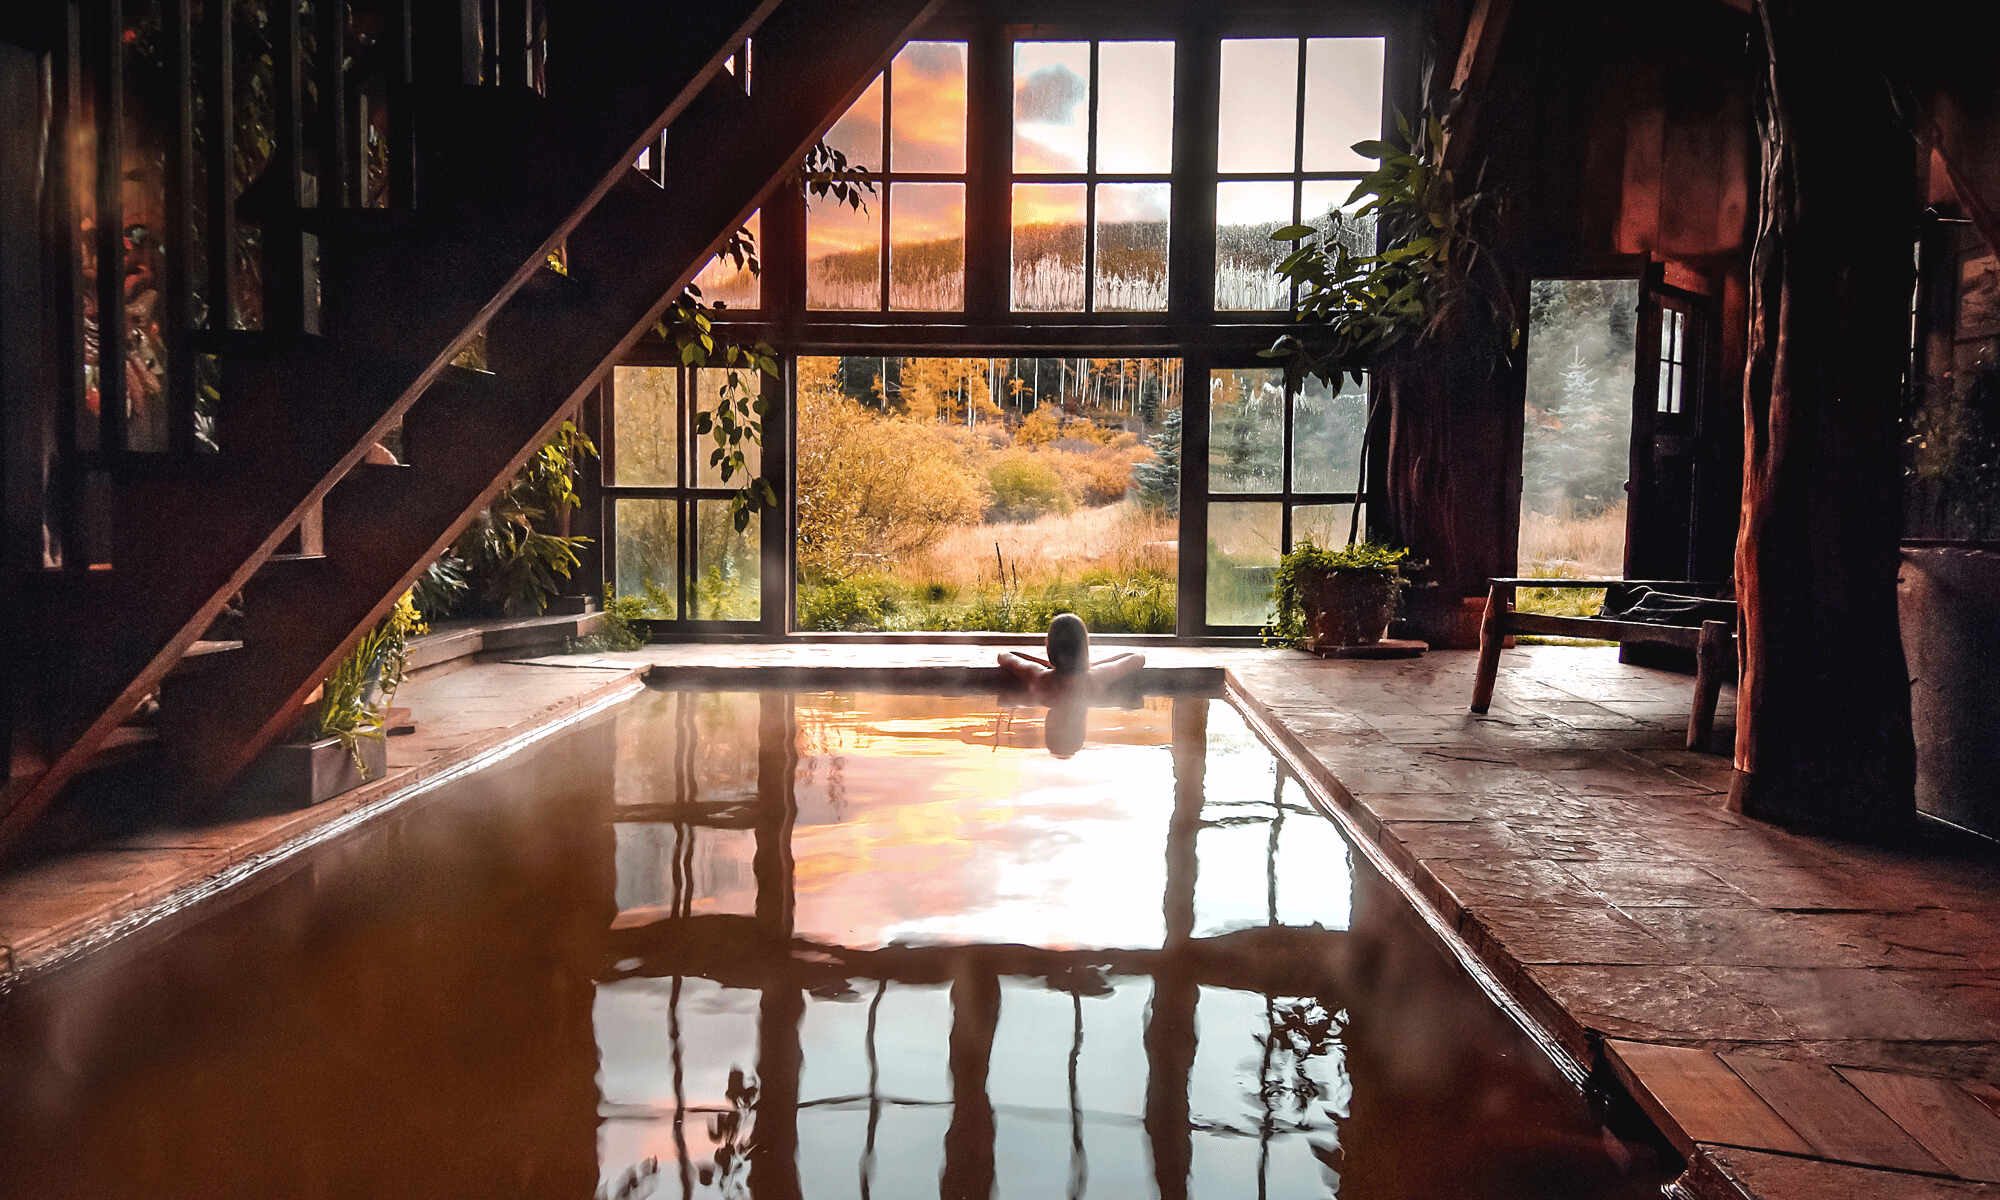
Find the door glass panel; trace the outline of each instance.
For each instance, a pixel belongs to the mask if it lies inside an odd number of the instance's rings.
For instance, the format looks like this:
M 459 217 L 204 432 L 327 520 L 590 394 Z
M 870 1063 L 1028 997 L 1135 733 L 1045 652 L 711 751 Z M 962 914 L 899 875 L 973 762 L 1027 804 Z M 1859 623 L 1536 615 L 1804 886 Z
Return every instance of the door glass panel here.
M 1084 301 L 1086 184 L 1015 184 L 1013 190 L 1012 304 L 1019 311 L 1082 311 Z
M 849 165 L 871 171 L 880 171 L 882 167 L 882 126 L 884 87 L 883 77 L 879 75 L 828 132 L 824 140 L 829 147 L 842 153 L 847 158 Z
M 1216 492 L 1271 492 L 1282 488 L 1282 445 L 1285 396 L 1283 371 L 1277 367 L 1212 370 L 1210 385 L 1210 422 L 1209 491 Z
M 1261 626 L 1267 622 L 1273 574 L 1281 554 L 1282 506 L 1276 503 L 1211 502 L 1208 507 L 1207 579 L 1207 622 L 1212 625 Z
M 1380 137 L 1385 40 L 1381 38 L 1316 38 L 1308 40 L 1303 149 L 1303 171 L 1368 171 L 1376 168 L 1377 162 L 1353 153 L 1352 144 Z
M 696 500 L 694 570 L 690 585 L 689 618 L 699 620 L 757 620 L 760 613 L 760 543 L 761 515 L 753 513 L 745 531 L 735 530 L 728 500 Z
M 620 366 L 613 369 L 613 427 L 615 432 L 613 484 L 617 486 L 673 486 L 678 483 L 675 444 L 678 411 L 677 368 Z
M 641 499 L 619 498 L 613 504 L 616 570 L 615 589 L 620 596 L 637 596 L 644 600 L 646 617 L 675 620 L 679 615 L 675 593 L 678 576 L 679 501 L 671 499 Z
M 1353 492 L 1359 490 L 1359 465 L 1368 411 L 1367 389 L 1343 374 L 1337 393 L 1315 377 L 1306 378 L 1294 400 L 1293 459 L 1293 492 Z
M 1298 43 L 1296 39 L 1225 39 L 1221 44 L 1221 79 L 1218 139 L 1218 169 L 1225 173 L 1291 172 L 1296 165 Z
M 1172 169 L 1172 123 L 1174 92 L 1174 42 L 1102 42 L 1099 47 L 1099 83 L 1097 132 L 1097 170 L 1108 173 L 1165 174 Z
M 963 308 L 964 260 L 964 184 L 953 183 L 893 183 L 890 207 L 890 308 L 907 311 L 955 311 Z
M 1625 553 L 1626 481 L 1631 450 L 1637 283 L 1631 280 L 1535 280 L 1531 286 L 1519 547 L 1520 574 L 1565 577 L 1616 577 L 1622 574 Z
M 966 53 L 962 42 L 910 42 L 897 54 L 892 66 L 891 113 L 891 161 L 895 172 L 919 172 L 962 173 L 965 168 L 966 111 Z
M 1167 262 L 1171 184 L 1101 184 L 1098 189 L 1094 308 L 1098 311 L 1165 311 L 1167 306 Z
M 813 198 L 808 201 L 807 232 L 807 306 L 812 309 L 835 310 L 870 310 L 879 308 L 881 276 L 879 203 L 870 203 L 865 211 L 856 211 L 829 198 Z
M 1088 145 L 1089 49 L 1088 42 L 1019 42 L 1015 44 L 1013 162 L 1016 173 L 1081 173 L 1086 169 Z
M 1293 184 L 1289 182 L 1223 182 L 1217 188 L 1215 306 L 1218 311 L 1262 311 L 1287 309 L 1289 303 L 1288 284 L 1272 270 L 1290 250 L 1289 244 L 1272 241 L 1268 235 L 1293 221 Z

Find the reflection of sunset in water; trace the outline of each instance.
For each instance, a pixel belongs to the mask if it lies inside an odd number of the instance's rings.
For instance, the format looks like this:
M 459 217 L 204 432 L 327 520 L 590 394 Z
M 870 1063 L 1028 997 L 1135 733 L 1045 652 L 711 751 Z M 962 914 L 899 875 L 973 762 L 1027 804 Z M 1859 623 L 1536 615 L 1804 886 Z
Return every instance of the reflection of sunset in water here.
M 796 926 L 801 935 L 856 947 L 908 942 L 1023 940 L 1046 945 L 1157 945 L 1162 934 L 1157 908 L 1131 913 L 1118 896 L 1162 887 L 1164 815 L 1173 802 L 1168 702 L 1155 698 L 1135 712 L 1093 709 L 1088 749 L 1075 760 L 1055 760 L 1040 746 L 1038 708 L 1014 717 L 996 710 L 990 698 L 853 697 L 804 697 L 800 699 L 799 824 L 793 838 L 797 892 Z M 928 710 L 889 716 L 873 704 L 911 705 L 919 699 Z M 1149 831 L 1137 839 L 1124 834 L 1127 821 Z

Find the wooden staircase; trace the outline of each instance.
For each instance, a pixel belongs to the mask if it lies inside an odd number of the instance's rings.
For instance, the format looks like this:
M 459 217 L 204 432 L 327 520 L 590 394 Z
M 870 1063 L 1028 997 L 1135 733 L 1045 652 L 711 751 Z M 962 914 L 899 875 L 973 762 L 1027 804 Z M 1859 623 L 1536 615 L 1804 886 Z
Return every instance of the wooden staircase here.
M 20 836 L 195 645 L 234 595 L 246 599 L 242 647 L 176 679 L 163 695 L 162 731 L 175 781 L 195 801 L 215 797 L 293 718 L 319 680 L 420 574 L 691 278 L 930 12 L 938 0 L 717 0 L 700 6 L 617 0 L 547 6 L 545 75 L 538 46 L 474 53 L 465 21 L 531 29 L 540 7 L 516 0 L 432 6 L 402 0 L 408 46 L 396 94 L 396 207 L 338 207 L 340 187 L 308 207 L 309 136 L 274 153 L 270 169 L 292 173 L 279 190 L 292 203 L 266 215 L 267 330 L 204 335 L 222 364 L 217 453 L 110 454 L 110 569 L 69 569 L 32 581 L 32 621 L 64 654 L 32 688 L 45 700 L 40 761 L 16 765 L 0 806 L 0 849 Z M 400 423 L 405 467 L 363 465 L 364 456 Z M 484 330 L 490 374 L 449 366 L 464 344 Z M 645 148 L 663 163 L 664 188 L 631 167 Z M 567 277 L 545 265 L 556 248 L 566 247 Z

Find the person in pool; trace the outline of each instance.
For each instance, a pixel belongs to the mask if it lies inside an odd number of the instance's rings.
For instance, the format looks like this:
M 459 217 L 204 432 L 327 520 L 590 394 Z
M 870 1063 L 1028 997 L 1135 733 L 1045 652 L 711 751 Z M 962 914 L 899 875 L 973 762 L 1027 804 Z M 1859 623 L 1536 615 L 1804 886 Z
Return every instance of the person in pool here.
M 1046 658 L 1012 651 L 998 654 L 998 664 L 1002 670 L 1023 683 L 1037 696 L 1074 695 L 1083 684 L 1102 690 L 1127 679 L 1145 665 L 1144 655 L 1134 653 L 1120 653 L 1096 663 L 1090 663 L 1088 630 L 1082 618 L 1065 612 L 1053 618 L 1046 637 Z

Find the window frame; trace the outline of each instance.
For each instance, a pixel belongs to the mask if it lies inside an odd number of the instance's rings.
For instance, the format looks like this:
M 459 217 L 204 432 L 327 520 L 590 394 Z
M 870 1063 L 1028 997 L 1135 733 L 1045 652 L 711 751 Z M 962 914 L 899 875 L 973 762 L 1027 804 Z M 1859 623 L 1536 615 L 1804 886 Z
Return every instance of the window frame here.
M 1258 365 L 1257 352 L 1297 329 L 1288 310 L 1215 310 L 1216 184 L 1243 176 L 1218 171 L 1220 60 L 1223 39 L 1262 37 L 1296 38 L 1303 58 L 1311 38 L 1379 37 L 1385 41 L 1380 130 L 1391 130 L 1396 109 L 1414 109 L 1420 80 L 1406 48 L 1420 44 L 1416 19 L 1406 11 L 1357 6 L 1343 9 L 1215 18 L 1172 11 L 1026 23 L 1012 9 L 976 19 L 949 14 L 933 20 L 912 41 L 962 41 L 967 46 L 964 307 L 953 312 L 806 308 L 806 203 L 800 189 L 779 186 L 762 203 L 762 311 L 729 310 L 717 330 L 746 343 L 764 339 L 778 346 L 787 376 L 766 419 L 765 476 L 779 494 L 779 509 L 765 514 L 763 635 L 828 636 L 797 632 L 791 539 L 795 511 L 793 381 L 798 356 L 1135 357 L 1179 359 L 1187 382 L 1183 423 L 1178 621 L 1172 640 L 1235 642 L 1255 634 L 1256 627 L 1208 623 L 1205 564 L 1209 408 L 1197 382 L 1216 365 Z M 1014 312 L 1011 305 L 1014 44 L 1018 41 L 1172 41 L 1176 66 L 1166 312 Z M 1288 547 L 1295 508 L 1306 503 L 1369 503 L 1375 466 L 1352 493 L 1284 492 L 1281 529 Z M 1358 179 L 1360 172 L 1296 172 L 1275 176 L 1292 182 L 1295 213 L 1305 179 Z M 1023 175 L 1023 181 L 1121 182 L 1125 178 L 1092 171 L 1072 180 L 1068 175 Z M 648 366 L 665 352 L 650 335 L 623 363 Z M 889 289 L 886 212 L 881 219 L 882 297 Z M 1296 403 L 1287 402 L 1285 452 L 1287 479 Z M 607 506 L 607 579 L 614 576 Z M 1303 124 L 1294 131 L 1294 164 L 1298 165 Z M 891 137 L 885 86 L 883 144 Z M 1262 494 L 1227 493 L 1226 499 L 1258 499 Z M 1306 76 L 1301 72 L 1295 102 L 1302 103 Z

